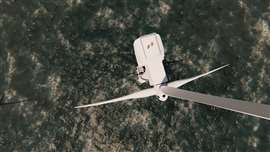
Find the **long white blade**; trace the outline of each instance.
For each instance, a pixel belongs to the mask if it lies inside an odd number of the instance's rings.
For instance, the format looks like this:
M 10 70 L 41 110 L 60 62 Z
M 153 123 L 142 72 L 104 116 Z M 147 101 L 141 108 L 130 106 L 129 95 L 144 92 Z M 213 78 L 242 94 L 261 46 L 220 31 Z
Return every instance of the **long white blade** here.
M 182 99 L 184 100 L 188 100 L 199 103 L 216 107 L 241 113 L 261 118 L 265 119 L 270 120 L 270 105 L 254 103 L 250 102 L 233 99 L 226 98 L 209 95 L 193 92 L 175 88 L 164 86 L 165 87 L 161 87 L 162 92 L 163 92 L 169 96 Z
M 147 97 L 152 96 L 156 94 L 156 90 L 154 88 L 150 88 L 150 89 L 141 90 L 141 91 L 133 93 L 129 95 L 117 98 L 110 100 L 105 101 L 91 104 L 84 105 L 75 107 L 76 108 L 83 108 L 88 107 L 101 105 L 111 103 L 117 102 L 125 100 L 134 99 Z
M 228 64 L 226 65 L 225 65 L 221 67 L 215 69 L 206 73 L 200 75 L 185 79 L 181 80 L 179 80 L 168 83 L 168 86 L 175 88 L 177 88 L 192 81 L 202 77 L 210 74 L 219 70 L 228 66 L 230 65 Z

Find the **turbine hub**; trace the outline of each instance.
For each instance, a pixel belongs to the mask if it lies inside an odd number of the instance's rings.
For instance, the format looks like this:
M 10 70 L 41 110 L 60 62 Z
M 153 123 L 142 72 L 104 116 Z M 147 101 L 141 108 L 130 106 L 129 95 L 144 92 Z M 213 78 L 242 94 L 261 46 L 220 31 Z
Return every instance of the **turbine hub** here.
M 161 90 L 162 85 L 163 86 L 166 86 L 167 85 L 165 82 L 164 84 L 160 84 L 155 86 L 157 94 L 156 94 L 159 100 L 162 101 L 166 101 L 168 99 L 168 95 L 164 94 Z
M 158 96 L 158 99 L 161 101 L 166 101 L 168 99 L 168 95 L 162 94 Z

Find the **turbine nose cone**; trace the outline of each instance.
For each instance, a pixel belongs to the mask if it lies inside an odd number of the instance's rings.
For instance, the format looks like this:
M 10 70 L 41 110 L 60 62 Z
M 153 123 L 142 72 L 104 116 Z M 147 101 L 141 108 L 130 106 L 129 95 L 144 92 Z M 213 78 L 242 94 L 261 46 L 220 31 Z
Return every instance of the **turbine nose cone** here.
M 162 85 L 158 85 L 154 88 L 156 88 L 156 94 L 159 100 L 162 101 L 166 101 L 168 99 L 168 95 L 164 94 L 161 90 L 162 87 L 167 85 L 165 84 L 160 84 Z
M 158 99 L 161 101 L 166 101 L 168 98 L 168 96 L 164 94 L 160 95 L 159 94 Z

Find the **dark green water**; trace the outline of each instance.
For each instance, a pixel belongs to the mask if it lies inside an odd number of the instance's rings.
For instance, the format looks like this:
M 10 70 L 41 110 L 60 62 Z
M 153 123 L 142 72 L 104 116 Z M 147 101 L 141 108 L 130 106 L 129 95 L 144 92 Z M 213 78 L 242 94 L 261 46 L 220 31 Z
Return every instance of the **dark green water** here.
M 253 117 L 174 99 L 170 99 L 166 102 L 161 102 L 153 97 L 136 101 L 123 102 L 99 107 L 77 110 L 72 107 L 79 105 L 103 100 L 124 95 L 149 86 L 137 84 L 135 74 L 136 62 L 133 50 L 133 41 L 141 35 L 155 32 L 160 34 L 166 49 L 166 61 L 178 60 L 179 62 L 165 66 L 170 81 L 188 77 L 202 73 L 224 64 L 230 64 L 230 67 L 209 77 L 193 82 L 183 88 L 189 90 L 263 103 L 270 105 L 270 0 L 196 0 L 130 1 L 58 0 L 0 0 L 0 95 L 4 94 L 3 103 L 23 101 L 18 104 L 0 106 L 0 151 L 43 151 L 163 151 L 222 151 L 261 152 L 270 151 L 270 122 Z

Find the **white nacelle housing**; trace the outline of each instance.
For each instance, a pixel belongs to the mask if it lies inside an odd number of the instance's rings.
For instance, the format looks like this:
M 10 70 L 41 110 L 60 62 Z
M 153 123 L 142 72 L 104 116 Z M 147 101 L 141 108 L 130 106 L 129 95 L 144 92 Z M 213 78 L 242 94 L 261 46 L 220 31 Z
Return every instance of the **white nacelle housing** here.
M 161 39 L 159 35 L 155 33 L 150 34 L 146 35 L 140 37 L 134 41 L 134 48 L 137 61 L 138 64 L 137 71 L 139 78 L 139 82 L 143 83 L 144 82 L 149 81 L 150 85 L 152 85 L 152 86 L 164 83 L 168 81 L 167 78 L 166 73 L 164 69 L 163 63 L 164 57 L 164 48 Z

